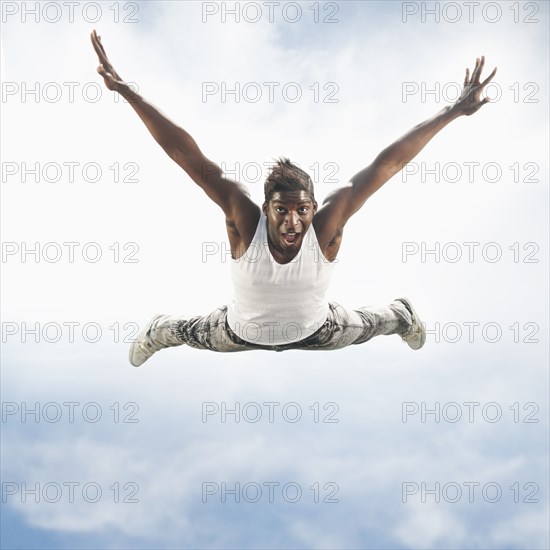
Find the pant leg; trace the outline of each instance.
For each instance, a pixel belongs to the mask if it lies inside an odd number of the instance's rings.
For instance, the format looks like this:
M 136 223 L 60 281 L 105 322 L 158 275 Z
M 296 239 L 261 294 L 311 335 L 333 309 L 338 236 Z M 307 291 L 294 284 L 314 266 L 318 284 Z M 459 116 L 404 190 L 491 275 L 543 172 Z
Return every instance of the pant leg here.
M 354 310 L 348 309 L 337 303 L 333 302 L 329 303 L 329 314 L 323 326 L 315 333 L 302 341 L 278 347 L 280 351 L 285 349 L 324 350 L 335 350 L 349 346 L 363 343 L 376 336 L 382 335 L 403 334 L 409 329 L 412 323 L 412 318 L 410 313 L 401 302 L 394 301 L 387 306 L 367 306 Z
M 412 325 L 412 315 L 402 302 L 395 301 L 386 306 L 367 306 L 354 311 L 362 318 L 364 329 L 362 334 L 352 344 L 360 344 L 365 342 L 376 336 L 397 334 L 402 335 L 410 329 Z
M 175 322 L 173 329 L 175 335 L 182 344 L 186 344 L 194 348 L 220 352 L 228 352 L 245 351 L 253 349 L 245 342 L 239 339 L 230 331 L 226 321 L 227 315 L 227 306 L 222 306 L 205 316 L 196 316 L 187 320 L 171 317 Z
M 149 333 L 155 344 L 161 344 L 164 348 L 186 344 L 196 349 L 203 349 L 220 352 L 231 352 L 257 350 L 280 351 L 288 349 L 286 345 L 280 346 L 251 343 L 243 340 L 230 329 L 227 322 L 227 306 L 223 305 L 206 316 L 196 316 L 186 320 L 180 316 L 171 316 L 165 315 L 155 326 L 154 330 Z

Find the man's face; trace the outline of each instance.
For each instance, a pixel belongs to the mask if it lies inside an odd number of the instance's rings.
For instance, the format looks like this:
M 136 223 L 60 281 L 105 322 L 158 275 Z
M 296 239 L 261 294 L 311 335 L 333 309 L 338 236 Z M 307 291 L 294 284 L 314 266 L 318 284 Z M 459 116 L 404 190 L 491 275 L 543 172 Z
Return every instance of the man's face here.
M 267 217 L 269 239 L 273 247 L 284 255 L 296 253 L 300 248 L 305 234 L 310 225 L 317 210 L 317 204 L 305 190 L 285 192 L 275 192 L 269 202 L 263 204 L 263 210 Z

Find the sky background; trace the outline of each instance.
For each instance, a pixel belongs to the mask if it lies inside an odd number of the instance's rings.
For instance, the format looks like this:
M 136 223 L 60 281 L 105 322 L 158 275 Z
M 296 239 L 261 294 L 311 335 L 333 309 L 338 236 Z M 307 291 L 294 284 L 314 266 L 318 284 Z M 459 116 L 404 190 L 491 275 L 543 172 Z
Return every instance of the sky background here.
M 281 2 L 270 9 L 262 2 L 79 2 L 72 11 L 62 2 L 2 2 L 1 46 L 2 434 L 2 548 L 158 548 L 541 549 L 549 547 L 548 442 L 548 2 Z M 436 136 L 403 172 L 393 178 L 348 222 L 328 298 L 352 307 L 386 303 L 399 296 L 409 296 L 429 330 L 425 348 L 414 353 L 395 336 L 377 338 L 366 344 L 326 353 L 254 351 L 224 355 L 182 347 L 160 352 L 137 370 L 127 360 L 130 339 L 155 312 L 198 316 L 230 301 L 232 291 L 223 214 L 153 140 L 131 107 L 103 86 L 89 34 L 95 27 L 117 72 L 193 136 L 207 156 L 249 187 L 252 197 L 261 204 L 266 166 L 274 157 L 287 156 L 312 174 L 319 201 L 365 166 L 389 143 L 454 101 L 466 70 L 485 54 L 487 76 L 495 65 L 499 70 L 487 94 L 495 100 L 473 116 L 458 119 Z

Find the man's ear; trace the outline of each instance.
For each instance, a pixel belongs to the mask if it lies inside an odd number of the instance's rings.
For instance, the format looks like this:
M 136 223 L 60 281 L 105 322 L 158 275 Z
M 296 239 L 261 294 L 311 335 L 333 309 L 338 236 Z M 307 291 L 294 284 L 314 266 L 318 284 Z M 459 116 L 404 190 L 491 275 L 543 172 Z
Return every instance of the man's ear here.
M 315 201 L 314 200 L 313 205 L 314 215 L 317 211 L 318 207 L 318 203 Z
M 268 203 L 266 202 L 265 201 L 262 205 L 262 209 L 263 213 L 267 216 L 268 207 Z

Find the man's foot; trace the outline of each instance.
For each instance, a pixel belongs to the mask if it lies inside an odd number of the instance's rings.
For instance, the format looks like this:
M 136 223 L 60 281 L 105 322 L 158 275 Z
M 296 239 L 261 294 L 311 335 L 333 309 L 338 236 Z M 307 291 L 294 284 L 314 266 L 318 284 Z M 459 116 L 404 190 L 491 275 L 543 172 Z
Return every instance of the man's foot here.
M 175 344 L 167 343 L 166 338 L 162 338 L 160 333 L 164 328 L 157 329 L 158 324 L 169 317 L 168 315 L 157 314 L 147 323 L 145 327 L 137 336 L 130 348 L 129 355 L 129 362 L 135 367 L 139 367 L 155 353 L 160 350 Z
M 402 335 L 402 339 L 406 342 L 411 349 L 418 350 L 424 345 L 426 338 L 426 332 L 423 324 L 415 310 L 407 298 L 398 298 L 394 301 L 399 301 L 405 306 L 412 316 L 412 325 L 406 333 Z

